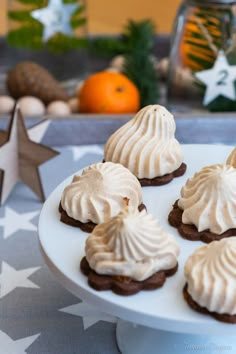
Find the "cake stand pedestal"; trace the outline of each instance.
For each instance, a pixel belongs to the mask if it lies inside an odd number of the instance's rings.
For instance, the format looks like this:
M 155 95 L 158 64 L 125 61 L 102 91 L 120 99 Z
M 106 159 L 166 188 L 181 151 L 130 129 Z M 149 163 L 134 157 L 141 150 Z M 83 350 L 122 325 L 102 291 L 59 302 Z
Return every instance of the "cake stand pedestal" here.
M 228 336 L 214 335 L 210 336 L 169 332 L 150 328 L 124 321 L 120 319 L 117 324 L 116 333 L 117 345 L 122 354 L 185 354 L 195 353 L 206 354 L 220 354 L 218 353 L 231 354 L 236 353 L 236 340 L 235 336 Z

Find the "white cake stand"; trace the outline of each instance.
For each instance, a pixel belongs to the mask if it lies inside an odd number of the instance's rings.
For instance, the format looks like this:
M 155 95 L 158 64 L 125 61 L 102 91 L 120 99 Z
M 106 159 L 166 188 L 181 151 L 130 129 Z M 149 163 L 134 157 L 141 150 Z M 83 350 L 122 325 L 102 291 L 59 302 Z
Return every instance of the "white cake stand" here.
M 187 178 L 204 166 L 217 163 L 224 163 L 227 157 L 232 150 L 233 146 L 209 145 L 183 145 L 184 159 L 188 166 L 187 172 L 184 176 L 177 178 L 169 184 L 161 187 L 149 187 L 143 188 L 143 198 L 149 212 L 155 216 L 167 231 L 175 235 L 181 249 L 181 254 L 179 260 L 179 269 L 176 275 L 169 277 L 162 288 L 154 291 L 143 291 L 135 295 L 124 297 L 116 295 L 110 291 L 98 292 L 88 286 L 87 279 L 80 271 L 80 261 L 84 254 L 84 246 L 87 234 L 76 228 L 71 227 L 60 222 L 58 208 L 62 192 L 65 186 L 70 183 L 72 176 L 67 179 L 55 189 L 43 206 L 39 221 L 39 236 L 40 246 L 44 257 L 50 269 L 64 287 L 75 295 L 89 303 L 99 307 L 101 311 L 114 315 L 122 319 L 117 324 L 117 342 L 122 354 L 165 354 L 204 353 L 208 354 L 217 353 L 236 353 L 236 342 L 234 337 L 236 333 L 236 325 L 220 323 L 209 316 L 203 315 L 191 310 L 182 297 L 182 290 L 185 283 L 183 268 L 186 258 L 197 248 L 204 243 L 184 240 L 178 235 L 177 231 L 168 224 L 167 217 L 173 203 L 179 196 L 180 190 Z

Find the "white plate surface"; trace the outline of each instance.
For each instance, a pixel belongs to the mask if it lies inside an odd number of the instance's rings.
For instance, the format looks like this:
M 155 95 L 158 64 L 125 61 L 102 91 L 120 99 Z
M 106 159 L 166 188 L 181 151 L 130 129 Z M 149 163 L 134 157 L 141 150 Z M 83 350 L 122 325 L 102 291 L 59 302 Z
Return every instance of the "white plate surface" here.
M 87 234 L 77 229 L 64 224 L 59 221 L 60 215 L 58 211 L 58 207 L 63 189 L 71 180 L 71 176 L 56 188 L 44 204 L 39 221 L 39 238 L 42 251 L 48 266 L 64 287 L 79 297 L 99 307 L 101 311 L 116 315 L 123 319 L 151 327 L 170 331 L 203 334 L 236 334 L 236 325 L 223 324 L 207 316 L 197 313 L 190 309 L 183 299 L 182 290 L 185 282 L 183 272 L 183 266 L 188 256 L 197 248 L 204 244 L 200 242 L 193 242 L 182 239 L 174 228 L 168 224 L 167 217 L 174 201 L 179 198 L 180 190 L 187 179 L 204 166 L 217 163 L 224 163 L 227 157 L 232 150 L 233 146 L 211 145 L 183 145 L 184 159 L 188 167 L 187 172 L 184 176 L 175 179 L 170 184 L 159 187 L 149 187 L 143 188 L 143 198 L 149 212 L 157 218 L 164 228 L 175 236 L 181 248 L 181 254 L 179 260 L 179 269 L 176 275 L 168 278 L 164 286 L 160 289 L 153 291 L 143 291 L 135 295 L 127 297 L 118 296 L 110 291 L 97 292 L 88 286 L 87 279 L 80 271 L 79 267 L 81 259 L 84 255 L 84 246 Z

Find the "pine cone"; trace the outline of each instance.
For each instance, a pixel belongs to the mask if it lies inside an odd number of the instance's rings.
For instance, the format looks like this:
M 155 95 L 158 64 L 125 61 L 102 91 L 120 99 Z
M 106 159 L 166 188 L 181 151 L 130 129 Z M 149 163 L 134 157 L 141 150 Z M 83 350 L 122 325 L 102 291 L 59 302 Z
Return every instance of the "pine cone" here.
M 68 96 L 65 90 L 60 86 L 58 81 L 44 68 L 37 64 L 33 62 L 24 61 L 19 63 L 13 68 L 9 71 L 6 83 L 10 94 L 16 99 L 17 99 L 23 96 L 34 96 L 42 100 L 46 104 L 56 100 L 68 101 Z

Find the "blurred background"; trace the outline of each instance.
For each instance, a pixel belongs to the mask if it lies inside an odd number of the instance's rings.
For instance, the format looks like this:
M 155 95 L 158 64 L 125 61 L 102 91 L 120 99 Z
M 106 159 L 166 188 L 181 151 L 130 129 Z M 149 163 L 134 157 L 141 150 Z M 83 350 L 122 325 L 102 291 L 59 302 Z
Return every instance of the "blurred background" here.
M 146 105 L 160 103 L 175 111 L 207 111 L 216 112 L 236 111 L 236 1 L 226 0 L 168 0 L 162 1 L 144 0 L 122 0 L 118 1 L 100 0 L 0 0 L 0 95 L 10 95 L 0 99 L 0 113 L 9 113 L 16 99 L 23 99 L 25 115 L 31 115 L 45 113 L 66 116 L 72 113 L 106 113 L 113 114 L 134 113 Z M 31 107 L 36 107 L 36 103 L 28 95 L 40 100 L 41 110 L 31 111 Z M 112 86 L 117 95 L 107 91 L 107 85 Z M 129 90 L 135 90 L 132 85 L 139 91 L 136 96 Z M 96 75 L 103 70 L 103 75 Z M 124 81 L 123 74 L 129 81 Z M 122 99 L 127 103 L 121 105 Z M 48 107 L 53 102 L 53 108 Z M 136 101 L 130 97 L 137 97 Z
M 155 21 L 157 29 L 159 33 L 169 33 L 171 29 L 172 23 L 177 9 L 180 3 L 180 0 L 167 0 L 163 1 L 161 0 L 157 1 L 149 0 L 141 1 L 143 0 L 122 0 L 118 1 L 104 0 L 87 0 L 88 31 L 92 34 L 111 34 L 120 33 L 123 26 L 126 23 L 127 19 L 132 19 L 139 20 L 145 18 L 151 18 Z M 0 0 L 0 34 L 2 35 L 6 33 L 7 27 L 7 0 Z

